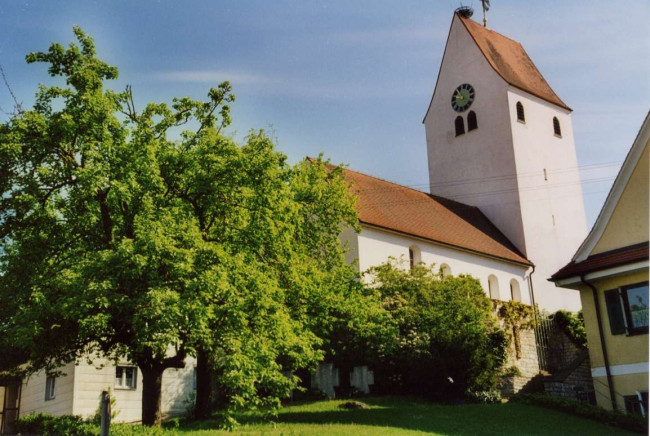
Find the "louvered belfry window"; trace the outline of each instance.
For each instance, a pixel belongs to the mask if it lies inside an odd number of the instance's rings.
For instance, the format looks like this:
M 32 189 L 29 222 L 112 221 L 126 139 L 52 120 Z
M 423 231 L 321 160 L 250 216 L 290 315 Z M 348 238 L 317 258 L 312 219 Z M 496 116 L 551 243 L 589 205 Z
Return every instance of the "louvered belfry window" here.
M 475 112 L 474 111 L 470 111 L 468 115 L 468 120 L 467 118 L 468 124 L 468 132 L 477 129 L 478 125 L 477 124 L 477 117 Z
M 462 117 L 463 116 L 457 116 L 455 120 L 455 135 L 458 136 L 463 135 L 465 132 L 464 125 L 464 121 Z

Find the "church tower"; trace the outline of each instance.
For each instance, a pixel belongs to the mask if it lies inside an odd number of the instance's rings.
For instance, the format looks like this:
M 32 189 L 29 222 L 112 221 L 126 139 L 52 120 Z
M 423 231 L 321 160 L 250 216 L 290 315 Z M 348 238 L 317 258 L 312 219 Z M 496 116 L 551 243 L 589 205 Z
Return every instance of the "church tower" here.
M 571 110 L 553 91 L 519 43 L 487 28 L 470 19 L 466 11 L 460 10 L 454 14 L 433 96 L 424 120 L 426 135 L 431 193 L 477 207 L 498 227 L 536 267 L 529 281 L 534 284 L 534 298 L 541 308 L 551 311 L 559 309 L 580 310 L 580 301 L 577 292 L 556 287 L 546 279 L 569 261 L 587 233 L 583 200 L 572 129 Z

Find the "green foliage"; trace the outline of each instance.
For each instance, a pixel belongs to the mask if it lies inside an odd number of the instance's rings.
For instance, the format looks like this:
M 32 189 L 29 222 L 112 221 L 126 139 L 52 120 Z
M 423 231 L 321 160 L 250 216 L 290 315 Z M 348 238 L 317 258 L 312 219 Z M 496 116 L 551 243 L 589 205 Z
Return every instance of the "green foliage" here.
M 569 413 L 573 415 L 578 416 L 627 430 L 643 434 L 647 434 L 648 424 L 648 420 L 638 415 L 622 413 L 617 411 L 609 411 L 599 407 L 565 398 L 552 396 L 547 394 L 517 394 L 512 400 L 520 403 L 539 406 Z
M 114 395 L 112 395 L 112 391 L 111 387 L 108 387 L 107 390 L 109 398 L 110 407 L 111 413 L 111 422 L 119 415 L 120 411 L 116 406 L 117 401 Z M 102 397 L 100 393 L 98 404 L 99 403 L 94 415 L 90 420 L 93 424 L 100 425 L 101 421 Z
M 97 427 L 84 421 L 81 417 L 69 415 L 55 417 L 47 414 L 29 414 L 15 421 L 13 425 L 13 429 L 16 433 L 29 434 L 35 434 L 47 436 L 94 436 L 100 434 Z
M 388 390 L 420 394 L 444 400 L 458 399 L 468 392 L 490 391 L 496 388 L 499 373 L 506 359 L 507 340 L 502 330 L 497 327 L 491 312 L 491 304 L 477 280 L 469 276 L 447 277 L 434 273 L 433 269 L 422 265 L 416 266 L 409 271 L 401 268 L 401 264 L 394 260 L 369 270 L 374 280 L 373 285 L 381 295 L 384 306 L 390 315 L 393 337 L 376 344 L 378 359 L 376 366 L 382 380 L 392 380 L 392 385 L 384 386 Z
M 519 302 L 511 300 L 509 301 L 503 302 L 499 310 L 499 315 L 503 322 L 506 330 L 513 340 L 517 359 L 521 358 L 520 331 L 526 329 L 534 328 L 535 323 L 534 319 L 532 306 Z
M 552 316 L 560 329 L 562 329 L 573 342 L 580 347 L 585 348 L 587 347 L 587 340 L 583 314 L 582 310 L 576 314 L 563 310 L 559 310 Z
M 346 307 L 344 296 L 365 302 L 354 272 L 345 264 L 338 237 L 342 226 L 356 227 L 356 209 L 340 167 L 334 167 L 320 157 L 290 167 L 264 131 L 251 131 L 241 145 L 220 132 L 230 124 L 230 105 L 235 99 L 228 81 L 209 91 L 206 100 L 174 99 L 171 105 L 153 102 L 136 112 L 130 87 L 121 93 L 104 89 L 104 81 L 117 78 L 117 69 L 97 59 L 92 39 L 75 27 L 76 44 L 52 44 L 49 51 L 28 54 L 27 61 L 47 63 L 51 76 L 62 76 L 66 86 L 40 86 L 33 109 L 17 113 L 0 127 L 0 265 L 0 349 L 12 351 L 5 364 L 26 373 L 58 367 L 90 353 L 133 361 L 143 372 L 143 406 L 143 423 L 160 424 L 160 412 L 156 398 L 161 392 L 153 381 L 167 368 L 184 366 L 185 356 L 205 352 L 214 368 L 229 411 L 253 408 L 273 412 L 298 381 L 282 373 L 312 366 L 332 349 L 333 334 L 349 322 L 356 331 L 364 331 L 363 317 Z M 173 137 L 178 126 L 196 126 Z

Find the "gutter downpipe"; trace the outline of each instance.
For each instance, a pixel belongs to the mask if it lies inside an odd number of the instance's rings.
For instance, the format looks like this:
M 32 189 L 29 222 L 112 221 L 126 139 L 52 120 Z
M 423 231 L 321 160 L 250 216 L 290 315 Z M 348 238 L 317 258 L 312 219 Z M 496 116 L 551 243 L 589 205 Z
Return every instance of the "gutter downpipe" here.
M 537 326 L 537 308 L 535 303 L 533 282 L 532 277 L 534 273 L 536 268 L 534 264 L 532 264 L 532 270 L 528 276 L 529 290 L 533 315 L 533 319 L 534 325 Z M 534 330 L 535 342 L 538 360 L 538 369 L 541 374 L 542 368 L 542 360 L 546 361 L 541 348 L 539 335 L 537 327 L 535 327 Z
M 582 283 L 591 288 L 593 296 L 599 333 L 606 374 L 612 407 L 615 412 L 617 409 L 615 394 L 608 356 L 602 324 L 600 305 L 596 288 L 590 283 L 586 281 L 584 275 L 580 275 L 580 279 Z

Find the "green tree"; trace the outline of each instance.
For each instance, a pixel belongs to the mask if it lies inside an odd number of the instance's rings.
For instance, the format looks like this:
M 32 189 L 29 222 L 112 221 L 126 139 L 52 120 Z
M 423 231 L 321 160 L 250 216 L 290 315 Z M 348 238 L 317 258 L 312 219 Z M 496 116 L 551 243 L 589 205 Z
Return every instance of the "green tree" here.
M 274 407 L 297 381 L 282 373 L 314 364 L 323 354 L 317 328 L 328 324 L 331 295 L 351 280 L 337 239 L 342 225 L 356 226 L 355 210 L 340 168 L 332 168 L 320 158 L 291 167 L 263 132 L 251 132 L 242 146 L 220 133 L 230 122 L 229 104 L 235 100 L 227 81 L 209 91 L 207 102 L 176 98 L 171 106 L 151 103 L 138 113 L 130 90 L 115 92 L 104 88 L 104 81 L 117 78 L 118 70 L 97 59 L 92 39 L 75 27 L 76 45 L 51 44 L 49 51 L 28 54 L 27 61 L 48 63 L 50 76 L 63 76 L 65 86 L 40 86 L 33 109 L 18 112 L 0 127 L 0 297 L 4 304 L 0 326 L 0 346 L 10 345 L 27 364 L 22 371 L 52 370 L 88 354 L 131 359 L 143 373 L 142 423 L 160 425 L 161 378 L 165 369 L 183 366 L 187 355 L 197 355 L 201 368 L 217 371 L 231 407 Z M 181 125 L 195 126 L 173 141 L 170 132 Z
M 393 259 L 369 270 L 374 286 L 381 294 L 385 308 L 390 313 L 392 322 L 397 330 L 392 340 L 381 343 L 377 365 L 382 380 L 390 381 L 388 389 L 429 396 L 442 400 L 453 400 L 475 392 L 495 390 L 498 374 L 506 359 L 507 340 L 503 331 L 499 329 L 491 312 L 491 304 L 477 280 L 469 276 L 445 277 L 435 273 L 431 267 L 420 264 L 409 270 L 403 268 L 403 263 Z

